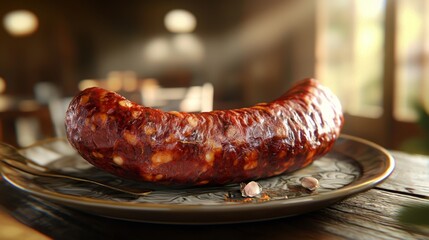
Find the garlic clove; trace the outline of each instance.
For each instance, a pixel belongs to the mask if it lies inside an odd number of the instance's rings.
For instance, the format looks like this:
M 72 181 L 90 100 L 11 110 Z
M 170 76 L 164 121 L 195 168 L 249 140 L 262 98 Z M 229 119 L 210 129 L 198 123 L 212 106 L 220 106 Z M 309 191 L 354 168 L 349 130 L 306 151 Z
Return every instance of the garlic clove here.
M 311 191 L 315 191 L 316 189 L 320 187 L 319 181 L 316 178 L 309 176 L 305 177 L 302 177 L 300 180 L 301 186 Z
M 255 197 L 261 194 L 262 190 L 262 186 L 258 183 L 254 181 L 252 181 L 248 183 L 247 184 L 243 183 L 240 184 L 240 190 L 243 197 Z

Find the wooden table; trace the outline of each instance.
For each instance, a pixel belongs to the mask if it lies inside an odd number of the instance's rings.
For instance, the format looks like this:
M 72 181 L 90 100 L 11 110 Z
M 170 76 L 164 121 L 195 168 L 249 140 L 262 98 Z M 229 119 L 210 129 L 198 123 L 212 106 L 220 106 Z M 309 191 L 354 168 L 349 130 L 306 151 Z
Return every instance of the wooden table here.
M 429 157 L 407 154 L 400 152 L 392 152 L 397 164 L 395 171 L 384 183 L 370 190 L 318 211 L 298 216 L 269 221 L 226 225 L 201 225 L 203 226 L 153 224 L 122 221 L 95 216 L 63 207 L 31 196 L 13 188 L 3 181 L 0 181 L 0 210 L 16 219 L 24 225 L 40 232 L 49 238 L 58 239 L 290 239 L 429 239 L 429 212 L 425 219 L 425 227 L 418 228 L 414 225 L 406 224 L 407 221 L 400 221 L 410 208 L 408 206 L 425 205 L 427 213 L 429 206 Z M 7 230 L 0 225 L 0 232 Z M 417 215 L 411 215 L 412 219 L 416 220 Z M 421 209 L 420 214 L 425 214 Z

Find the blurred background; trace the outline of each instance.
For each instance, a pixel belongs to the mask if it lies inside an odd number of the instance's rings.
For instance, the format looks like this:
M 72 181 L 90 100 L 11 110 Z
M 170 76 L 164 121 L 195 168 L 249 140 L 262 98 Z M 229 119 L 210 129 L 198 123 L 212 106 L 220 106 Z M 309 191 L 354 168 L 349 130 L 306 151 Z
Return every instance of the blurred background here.
M 340 98 L 346 114 L 346 123 L 343 132 L 370 140 L 388 148 L 423 153 L 429 148 L 429 120 L 427 111 L 429 104 L 429 0 L 313 0 L 303 1 L 295 0 L 177 1 L 131 0 L 125 1 L 77 0 L 73 1 L 22 0 L 18 1 L 0 1 L 0 16 L 2 23 L 0 30 L 0 115 L 1 124 L 0 140 L 21 147 L 46 137 L 62 135 L 64 113 L 70 98 L 82 89 L 96 85 L 120 92 L 134 101 L 155 107 L 193 111 L 242 107 L 272 100 L 280 95 L 296 81 L 308 77 L 315 77 L 330 87 Z M 168 106 L 170 96 L 175 104 Z

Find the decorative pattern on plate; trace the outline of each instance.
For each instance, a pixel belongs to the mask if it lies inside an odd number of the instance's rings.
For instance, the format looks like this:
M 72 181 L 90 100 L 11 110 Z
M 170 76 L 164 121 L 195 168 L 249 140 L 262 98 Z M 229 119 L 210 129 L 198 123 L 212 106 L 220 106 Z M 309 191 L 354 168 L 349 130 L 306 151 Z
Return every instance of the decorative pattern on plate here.
M 88 213 L 119 219 L 156 223 L 183 224 L 218 224 L 257 221 L 293 216 L 320 209 L 358 193 L 368 190 L 387 178 L 394 169 L 395 163 L 389 152 L 374 143 L 352 136 L 342 135 L 336 142 L 333 149 L 324 157 L 316 161 L 311 165 L 294 173 L 256 181 L 263 186 L 261 195 L 257 198 L 242 198 L 239 184 L 218 187 L 182 188 L 171 189 L 121 179 L 95 169 L 74 152 L 66 140 L 57 139 L 39 142 L 27 148 L 19 150 L 20 154 L 24 155 L 39 165 L 45 166 L 49 171 L 60 172 L 69 176 L 77 176 L 104 182 L 122 188 L 121 192 L 96 185 L 58 178 L 37 177 L 18 170 L 1 161 L 0 168 L 3 178 L 17 188 L 44 199 Z M 0 160 L 8 160 L 20 163 L 27 162 L 17 152 L 17 150 L 7 146 L 0 149 Z M 320 187 L 315 191 L 304 190 L 299 184 L 300 177 L 310 176 L 318 179 Z M 147 193 L 147 189 L 155 190 L 144 196 L 122 192 L 124 188 L 137 188 L 138 192 Z
M 20 150 L 20 153 L 28 158 L 57 172 L 72 176 L 83 177 L 123 188 L 144 190 L 153 189 L 151 193 L 146 196 L 136 196 L 118 192 L 91 184 L 65 179 L 56 179 L 21 173 L 22 177 L 41 188 L 49 191 L 67 195 L 120 202 L 152 203 L 163 204 L 200 205 L 236 204 L 252 202 L 268 201 L 289 199 L 318 194 L 341 188 L 353 182 L 361 176 L 361 166 L 352 158 L 345 155 L 333 152 L 316 161 L 311 165 L 293 173 L 256 181 L 263 187 L 263 198 L 243 198 L 240 193 L 240 184 L 234 184 L 218 187 L 171 188 L 163 187 L 122 179 L 97 169 L 90 165 L 72 150 L 66 141 L 48 141 L 42 144 Z M 316 191 L 309 191 L 301 187 L 300 179 L 306 176 L 311 176 L 319 180 L 320 186 Z

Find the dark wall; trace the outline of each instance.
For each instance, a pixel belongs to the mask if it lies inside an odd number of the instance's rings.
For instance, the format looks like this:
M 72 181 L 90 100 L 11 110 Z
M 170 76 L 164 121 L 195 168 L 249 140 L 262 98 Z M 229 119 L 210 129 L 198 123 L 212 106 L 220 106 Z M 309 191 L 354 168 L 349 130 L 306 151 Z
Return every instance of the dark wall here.
M 238 104 L 249 104 L 260 100 L 274 97 L 286 88 L 290 82 L 314 74 L 314 7 L 310 3 L 305 19 L 294 23 L 295 27 L 286 29 L 279 39 L 260 49 L 240 49 L 240 45 L 244 45 L 252 39 L 240 39 L 240 31 L 252 24 L 252 20 L 288 3 L 292 8 L 301 3 L 297 0 L 264 2 L 255 0 L 247 1 L 189 1 L 99 1 L 69 1 L 25 0 L 23 1 L 0 1 L 0 17 L 14 9 L 26 9 L 35 13 L 39 18 L 39 30 L 32 35 L 24 37 L 12 37 L 1 27 L 0 32 L 0 74 L 7 82 L 7 94 L 31 95 L 35 84 L 39 82 L 51 82 L 57 84 L 64 95 L 76 94 L 79 80 L 90 78 L 104 78 L 109 70 L 133 70 L 141 77 L 157 77 L 166 85 L 175 85 L 175 73 L 188 73 L 191 79 L 190 84 L 197 84 L 208 81 L 215 85 L 215 94 L 217 102 L 234 102 Z M 163 17 L 170 9 L 181 8 L 191 11 L 197 18 L 197 28 L 193 34 L 200 40 L 204 50 L 204 57 L 191 64 L 181 63 L 179 59 L 174 66 L 169 63 L 153 64 L 141 59 L 141 52 L 145 45 L 157 38 L 172 39 L 173 35 L 166 30 L 163 24 Z M 284 21 L 294 21 L 288 18 L 286 12 Z M 230 48 L 237 51 L 229 56 Z M 263 70 L 256 74 L 258 68 Z

